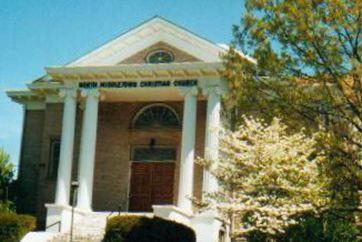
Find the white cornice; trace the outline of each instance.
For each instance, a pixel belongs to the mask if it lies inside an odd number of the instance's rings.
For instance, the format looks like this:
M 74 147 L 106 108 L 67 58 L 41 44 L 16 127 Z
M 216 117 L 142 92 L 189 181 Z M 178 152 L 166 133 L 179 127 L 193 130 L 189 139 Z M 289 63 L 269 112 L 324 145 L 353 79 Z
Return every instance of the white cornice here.
M 50 67 L 46 68 L 47 73 L 55 79 L 60 81 L 69 80 L 85 81 L 90 80 L 109 80 L 114 79 L 121 80 L 144 79 L 180 78 L 196 78 L 206 76 L 221 76 L 224 68 L 223 64 L 220 62 L 211 63 L 199 62 L 191 62 L 189 63 L 154 64 L 129 64 L 113 66 L 97 66 L 75 67 Z
M 45 106 L 44 101 L 44 97 L 30 91 L 31 90 L 27 90 L 21 89 L 23 90 L 10 90 L 6 92 L 7 96 L 11 98 L 14 102 L 24 105 L 25 108 L 29 110 L 35 110 L 44 109 Z
M 26 99 L 29 100 L 33 100 L 38 98 L 40 96 L 26 89 L 21 89 L 19 90 L 10 90 L 6 91 L 7 96 L 9 97 L 16 102 L 18 98 Z

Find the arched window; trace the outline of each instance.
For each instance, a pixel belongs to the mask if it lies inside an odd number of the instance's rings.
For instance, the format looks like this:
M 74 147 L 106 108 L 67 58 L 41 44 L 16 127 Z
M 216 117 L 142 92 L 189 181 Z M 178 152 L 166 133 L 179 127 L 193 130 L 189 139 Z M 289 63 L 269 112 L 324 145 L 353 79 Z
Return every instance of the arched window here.
M 171 128 L 176 128 L 180 126 L 179 118 L 176 112 L 172 108 L 165 104 L 152 104 L 142 108 L 136 115 L 133 121 L 133 128 L 158 128 L 162 127 Z
M 153 51 L 148 54 L 147 53 L 146 59 L 147 63 L 155 64 L 162 63 L 170 63 L 174 61 L 174 57 L 172 53 L 170 51 L 164 50 L 155 50 L 157 51 Z

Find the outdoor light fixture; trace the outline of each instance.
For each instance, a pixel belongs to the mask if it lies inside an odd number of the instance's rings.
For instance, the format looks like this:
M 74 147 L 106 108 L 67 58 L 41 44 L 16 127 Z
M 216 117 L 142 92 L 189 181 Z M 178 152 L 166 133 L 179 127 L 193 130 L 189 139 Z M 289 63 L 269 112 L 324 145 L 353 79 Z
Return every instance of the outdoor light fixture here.
M 156 145 L 156 139 L 155 138 L 151 138 L 150 141 L 149 145 L 150 149 L 150 150 L 154 150 L 154 146 Z
M 79 182 L 77 181 L 73 181 L 71 182 L 72 194 L 72 202 L 71 207 L 72 205 L 71 216 L 71 223 L 70 238 L 70 242 L 74 241 L 73 240 L 73 231 L 74 215 L 74 208 L 76 203 L 77 195 L 77 190 L 79 186 Z
M 72 188 L 74 189 L 78 188 L 79 184 L 79 182 L 77 181 L 72 181 L 71 184 Z

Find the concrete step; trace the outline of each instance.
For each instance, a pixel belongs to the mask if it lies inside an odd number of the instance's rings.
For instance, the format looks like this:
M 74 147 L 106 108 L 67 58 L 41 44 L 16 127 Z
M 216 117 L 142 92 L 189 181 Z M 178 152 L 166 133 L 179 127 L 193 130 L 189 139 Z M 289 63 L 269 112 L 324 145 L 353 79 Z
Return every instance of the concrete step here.
M 72 240 L 74 242 L 100 242 L 103 240 L 103 236 L 86 236 L 82 235 L 84 236 L 74 236 Z M 49 242 L 69 242 L 70 240 L 70 234 L 61 234 L 57 236 L 48 241 Z
M 74 227 L 73 231 L 75 238 L 83 239 L 86 238 L 91 242 L 96 241 L 101 241 L 104 235 L 105 231 L 106 223 L 106 219 L 105 214 L 91 213 L 93 214 L 87 214 L 86 216 L 80 217 L 76 223 L 74 223 Z
M 57 233 L 47 232 L 41 231 L 37 231 L 39 232 L 30 232 L 25 235 L 24 238 L 22 238 L 21 242 L 47 242 L 52 241 L 61 234 Z
M 53 239 L 47 242 L 68 242 L 69 240 L 69 235 L 67 234 L 58 234 L 58 235 L 52 238 Z

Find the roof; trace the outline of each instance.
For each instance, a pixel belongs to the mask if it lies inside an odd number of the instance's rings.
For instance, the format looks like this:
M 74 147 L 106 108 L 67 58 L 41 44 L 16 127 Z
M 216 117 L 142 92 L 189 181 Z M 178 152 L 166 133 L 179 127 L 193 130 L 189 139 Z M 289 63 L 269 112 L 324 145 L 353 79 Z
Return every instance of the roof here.
M 220 54 L 225 52 L 225 49 L 213 42 L 197 35 L 194 33 L 170 21 L 158 16 L 156 16 L 127 31 L 114 39 L 66 65 L 67 66 L 97 66 L 114 65 L 142 50 L 150 46 L 159 42 L 164 42 L 189 54 L 205 62 L 216 62 L 221 61 Z

